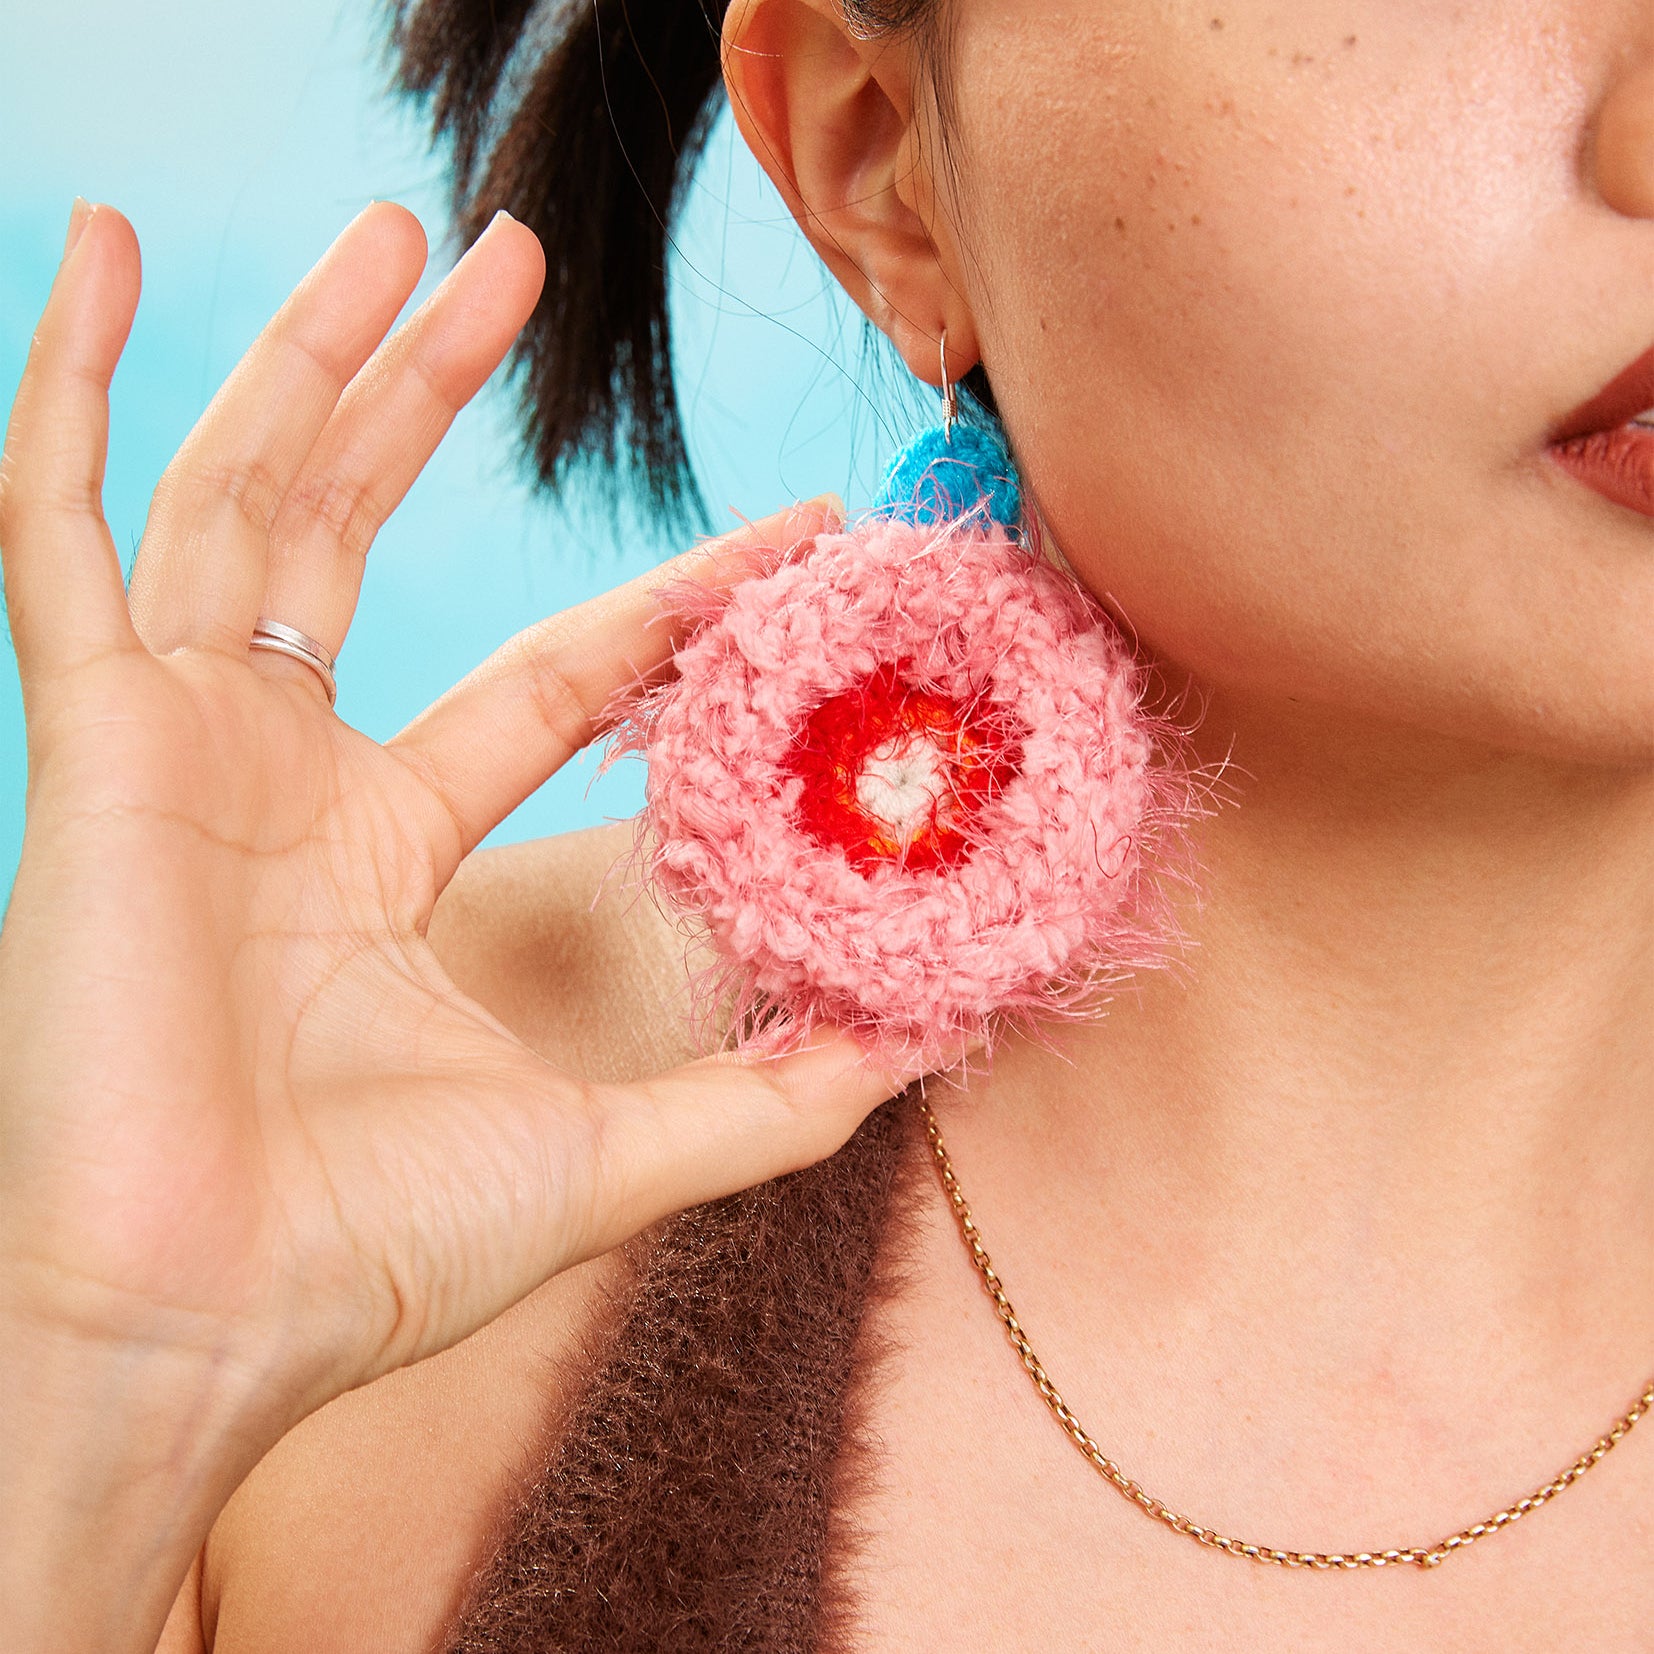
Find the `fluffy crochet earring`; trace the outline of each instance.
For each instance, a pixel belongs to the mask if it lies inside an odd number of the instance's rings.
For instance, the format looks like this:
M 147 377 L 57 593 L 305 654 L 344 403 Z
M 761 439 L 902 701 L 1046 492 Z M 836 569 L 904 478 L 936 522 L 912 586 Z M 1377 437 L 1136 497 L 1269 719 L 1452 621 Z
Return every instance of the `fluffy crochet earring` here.
M 667 601 L 688 624 L 672 680 L 633 702 L 610 750 L 645 754 L 649 775 L 638 850 L 653 890 L 705 932 L 716 961 L 698 979 L 708 1016 L 773 1049 L 825 1022 L 847 1028 L 885 1058 L 941 1062 L 1003 1023 L 1095 1005 L 1099 987 L 1164 956 L 1171 923 L 1154 881 L 1143 878 L 1145 845 L 1167 839 L 1194 806 L 1178 731 L 1144 715 L 1140 670 L 1115 623 L 1082 586 L 1044 559 L 1008 453 L 995 432 L 959 421 L 943 343 L 944 420 L 895 457 L 873 506 L 843 529 L 774 556 L 765 571 L 725 592 L 680 586 Z

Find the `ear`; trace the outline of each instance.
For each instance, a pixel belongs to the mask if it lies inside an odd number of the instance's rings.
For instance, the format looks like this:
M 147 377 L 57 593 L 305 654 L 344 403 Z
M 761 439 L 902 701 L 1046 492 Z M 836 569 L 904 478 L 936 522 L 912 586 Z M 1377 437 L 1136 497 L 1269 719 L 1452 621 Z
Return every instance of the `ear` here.
M 804 233 L 853 300 L 894 343 L 915 376 L 934 385 L 941 381 L 940 343 L 946 331 L 948 376 L 957 382 L 980 358 L 974 317 L 954 274 L 960 268 L 951 230 L 941 210 L 921 123 L 918 55 L 903 41 L 861 39 L 846 22 L 838 0 L 731 0 L 723 28 L 724 76 L 734 117 L 748 145 L 779 190 Z

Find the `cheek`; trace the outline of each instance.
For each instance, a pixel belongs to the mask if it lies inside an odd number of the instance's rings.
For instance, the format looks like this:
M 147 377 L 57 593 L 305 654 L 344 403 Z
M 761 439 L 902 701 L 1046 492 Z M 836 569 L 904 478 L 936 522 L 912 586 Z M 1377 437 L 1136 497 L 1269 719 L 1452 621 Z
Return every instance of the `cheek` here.
M 1602 335 L 1602 294 L 1579 280 L 1580 250 L 1621 229 L 1586 212 L 1578 179 L 1579 140 L 1592 98 L 1587 29 L 1537 0 L 1447 8 L 1391 0 L 1305 0 L 1285 19 L 1275 6 L 1213 2 L 1222 30 L 1180 8 L 1029 7 L 968 9 L 960 46 L 962 163 L 971 193 L 964 230 L 979 258 L 984 355 L 1033 491 L 1076 572 L 1116 602 L 1149 645 L 1211 683 L 1395 711 L 1518 739 L 1542 706 L 1552 716 L 1584 659 L 1648 685 L 1654 560 L 1588 532 L 1598 518 L 1556 485 L 1538 450 L 1547 423 L 1594 386 L 1580 379 L 1581 334 Z M 1015 57 L 1028 69 L 1013 82 L 989 70 Z M 1552 641 L 1549 654 L 1520 645 L 1537 628 Z M 1624 616 L 1604 655 L 1603 614 Z M 1654 707 L 1624 708 L 1644 728 Z

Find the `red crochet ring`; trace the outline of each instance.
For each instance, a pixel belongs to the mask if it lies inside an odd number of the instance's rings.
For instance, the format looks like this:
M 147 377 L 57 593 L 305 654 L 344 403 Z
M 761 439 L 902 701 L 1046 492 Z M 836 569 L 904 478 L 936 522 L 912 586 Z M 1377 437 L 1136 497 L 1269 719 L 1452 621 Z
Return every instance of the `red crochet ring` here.
M 825 534 L 726 593 L 678 589 L 675 605 L 692 626 L 676 657 L 677 677 L 634 704 L 611 752 L 643 750 L 650 770 L 640 846 L 652 884 L 672 906 L 702 921 L 723 963 L 704 983 L 709 1017 L 747 1027 L 767 1045 L 793 1041 L 821 1022 L 846 1027 L 891 1060 L 943 1060 L 1001 1016 L 1065 1009 L 1120 973 L 1164 954 L 1165 915 L 1146 921 L 1139 876 L 1142 843 L 1184 813 L 1187 775 L 1154 762 L 1163 730 L 1139 711 L 1137 667 L 1114 625 L 1083 589 L 979 515 L 937 525 L 872 514 L 845 532 Z
M 801 785 L 794 820 L 818 844 L 841 847 L 852 866 L 865 875 L 891 861 L 915 872 L 956 867 L 966 854 L 980 810 L 1017 772 L 1020 730 L 1012 716 L 994 702 L 971 708 L 915 685 L 919 674 L 910 662 L 881 664 L 863 681 L 821 703 L 805 720 L 783 766 Z

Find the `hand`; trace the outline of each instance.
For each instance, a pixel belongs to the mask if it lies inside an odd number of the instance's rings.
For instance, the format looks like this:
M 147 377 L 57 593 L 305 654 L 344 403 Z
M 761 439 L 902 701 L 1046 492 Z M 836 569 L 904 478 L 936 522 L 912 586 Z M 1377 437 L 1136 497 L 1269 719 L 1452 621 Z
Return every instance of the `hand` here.
M 907 1076 L 874 1073 L 842 1036 L 784 1060 L 708 1059 L 635 1086 L 596 1085 L 554 1070 L 451 984 L 424 939 L 433 904 L 461 861 L 491 827 L 587 741 L 609 697 L 670 658 L 671 636 L 650 595 L 663 578 L 738 579 L 745 549 L 833 526 L 825 505 L 768 521 L 518 636 L 384 746 L 335 717 L 309 667 L 247 645 L 260 614 L 289 622 L 337 652 L 352 618 L 366 550 L 460 408 L 494 369 L 533 307 L 544 271 L 536 239 L 502 215 L 413 319 L 381 343 L 425 262 L 422 232 L 403 210 L 379 204 L 356 220 L 292 296 L 221 390 L 161 482 L 127 593 L 99 506 L 109 382 L 136 308 L 139 255 L 129 226 L 108 207 L 80 214 L 20 386 L 0 480 L 0 547 L 29 730 L 29 812 L 21 864 L 0 944 L 0 1328 L 13 1393 L 0 1548 L 45 1574 L 73 1572 L 77 1513 L 128 1506 L 134 1479 L 172 1480 L 177 1532 L 136 1538 L 182 1571 L 220 1499 L 285 1428 L 338 1393 L 459 1341 L 560 1269 L 611 1247 L 668 1212 L 820 1159 Z M 90 1442 L 81 1486 L 50 1442 Z M 73 1647 L 57 1604 L 50 1642 Z

